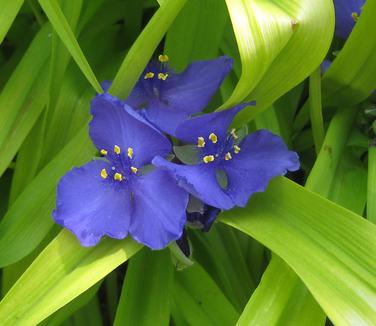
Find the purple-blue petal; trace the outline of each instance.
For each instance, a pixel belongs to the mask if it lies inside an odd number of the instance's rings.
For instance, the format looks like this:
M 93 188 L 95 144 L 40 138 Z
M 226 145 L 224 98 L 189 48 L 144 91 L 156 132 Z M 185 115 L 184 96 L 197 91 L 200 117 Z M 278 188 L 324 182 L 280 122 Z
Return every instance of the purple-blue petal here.
M 128 146 L 134 149 L 134 161 L 138 167 L 149 163 L 155 155 L 166 156 L 171 152 L 171 144 L 168 139 L 148 123 L 127 105 L 121 104 L 120 100 L 106 93 L 98 95 L 94 98 L 91 104 L 91 111 L 93 118 L 89 127 L 89 133 L 92 140 L 99 150 L 104 149 L 111 152 L 116 144 L 123 151 L 127 151 Z
M 100 173 L 103 168 L 111 168 L 107 162 L 99 160 L 95 160 L 79 168 L 74 168 L 63 177 L 60 181 L 57 190 L 56 208 L 53 213 L 53 217 L 56 222 L 74 233 L 83 246 L 92 246 L 98 243 L 101 238 L 106 235 L 112 238 L 121 239 L 127 237 L 130 222 L 131 206 L 131 199 L 130 194 L 127 188 L 122 188 L 114 187 L 113 183 L 109 182 L 101 178 Z
M 332 63 L 330 60 L 326 59 L 321 63 L 321 73 L 323 74 L 328 70 Z
M 160 130 L 170 135 L 175 136 L 175 131 L 178 125 L 182 122 L 186 120 L 189 116 L 187 113 L 180 111 L 174 109 L 162 104 L 161 102 L 153 100 L 150 104 L 149 107 L 141 110 L 140 113 L 145 119 L 151 123 Z
M 334 0 L 336 20 L 335 32 L 336 36 L 343 39 L 347 39 L 353 28 L 355 24 L 355 21 L 352 15 L 355 13 L 360 16 L 362 8 L 365 3 L 365 0 Z
M 132 219 L 130 227 L 130 232 L 133 238 L 139 242 L 155 250 L 163 248 L 171 242 L 181 237 L 186 220 L 186 209 L 188 201 L 188 195 L 186 191 L 178 186 L 173 178 L 165 171 L 156 169 L 152 172 L 144 176 L 138 178 L 133 189 L 133 204 Z
M 166 170 L 177 180 L 179 186 L 183 188 L 191 194 L 201 200 L 205 203 L 212 206 L 223 209 L 228 209 L 233 208 L 234 204 L 230 197 L 225 192 L 218 183 L 215 170 L 213 165 L 206 165 L 205 163 L 194 165 L 180 165 L 172 163 L 158 156 L 152 160 L 153 165 Z
M 244 108 L 250 105 L 253 105 L 253 103 L 244 103 L 229 109 L 217 112 L 210 113 L 201 115 L 187 120 L 179 125 L 176 130 L 175 134 L 177 138 L 183 141 L 190 143 L 196 143 L 198 137 L 204 137 L 206 140 L 211 133 L 215 133 L 220 141 L 221 139 L 225 139 L 227 135 L 228 129 L 237 113 Z
M 233 61 L 230 57 L 223 56 L 213 60 L 197 61 L 188 66 L 181 74 L 174 74 L 166 80 L 167 82 L 163 92 L 161 95 L 162 99 L 172 108 L 179 111 L 183 111 L 189 114 L 200 112 L 206 107 L 212 97 L 218 89 L 224 79 L 232 69 Z
M 263 192 L 272 178 L 283 175 L 289 171 L 296 171 L 300 167 L 298 155 L 294 151 L 289 151 L 282 139 L 266 130 L 259 130 L 245 138 L 240 145 L 241 150 L 239 154 L 234 154 L 233 159 L 223 162 L 222 166 L 226 173 L 228 178 L 228 182 L 227 193 L 238 206 L 244 207 L 247 203 L 250 197 L 256 192 Z

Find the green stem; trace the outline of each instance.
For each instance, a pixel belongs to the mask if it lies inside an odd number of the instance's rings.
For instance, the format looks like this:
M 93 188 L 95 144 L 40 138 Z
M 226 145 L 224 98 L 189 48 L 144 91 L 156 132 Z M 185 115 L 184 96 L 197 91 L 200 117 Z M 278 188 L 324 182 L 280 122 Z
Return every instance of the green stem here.
M 369 149 L 368 158 L 368 175 L 367 198 L 367 216 L 368 220 L 374 223 L 376 223 L 376 147 L 372 145 Z

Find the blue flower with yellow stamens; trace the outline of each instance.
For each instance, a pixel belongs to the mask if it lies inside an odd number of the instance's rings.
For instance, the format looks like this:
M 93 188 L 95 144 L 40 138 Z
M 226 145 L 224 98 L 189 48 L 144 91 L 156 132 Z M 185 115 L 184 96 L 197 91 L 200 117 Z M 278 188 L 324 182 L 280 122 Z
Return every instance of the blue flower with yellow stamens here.
M 353 28 L 361 13 L 363 5 L 365 4 L 365 0 L 334 0 L 336 20 L 335 29 L 335 35 L 342 39 L 347 39 Z
M 144 244 L 153 249 L 160 249 L 164 247 L 170 242 L 179 238 L 182 234 L 186 218 L 186 209 L 188 201 L 188 194 L 182 188 L 178 187 L 174 179 L 165 171 L 157 169 L 147 173 L 142 168 L 150 163 L 155 155 L 167 156 L 171 150 L 171 145 L 167 138 L 126 105 L 122 104 L 117 98 L 107 94 L 96 95 L 91 104 L 91 113 L 93 117 L 89 129 L 91 139 L 104 157 L 90 162 L 82 167 L 73 169 L 62 178 L 57 188 L 57 203 L 53 215 L 56 222 L 73 232 L 77 237 L 83 246 L 94 246 L 104 235 L 121 240 L 129 234 L 137 241 Z
M 178 125 L 192 115 L 203 110 L 209 102 L 211 98 L 218 89 L 223 80 L 232 69 L 233 61 L 230 57 L 223 56 L 213 60 L 195 62 L 190 65 L 181 73 L 176 73 L 170 69 L 167 63 L 169 58 L 165 55 L 160 55 L 157 62 L 153 61 L 149 64 L 129 96 L 124 103 L 136 109 L 140 109 L 140 113 L 150 122 L 161 130 L 171 135 L 175 135 L 175 130 Z
M 265 190 L 269 181 L 274 177 L 283 175 L 288 171 L 296 171 L 299 167 L 298 155 L 294 152 L 288 150 L 282 139 L 266 130 L 259 130 L 241 140 L 235 130 L 227 131 L 235 115 L 248 104 L 243 104 L 228 110 L 207 114 L 189 119 L 178 126 L 176 130 L 176 137 L 185 142 L 196 145 L 197 151 L 197 164 L 181 165 L 172 163 L 159 156 L 153 159 L 153 164 L 170 172 L 184 189 L 208 205 L 223 209 L 229 209 L 237 205 L 243 207 L 247 204 L 250 197 L 256 192 L 261 192 Z

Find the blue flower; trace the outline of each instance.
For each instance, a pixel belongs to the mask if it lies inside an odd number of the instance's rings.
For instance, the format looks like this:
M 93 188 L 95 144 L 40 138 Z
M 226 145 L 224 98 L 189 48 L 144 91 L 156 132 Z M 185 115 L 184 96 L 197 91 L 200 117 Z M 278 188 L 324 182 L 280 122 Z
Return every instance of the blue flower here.
M 276 176 L 283 175 L 288 171 L 294 171 L 300 168 L 298 156 L 295 152 L 289 151 L 287 147 L 279 137 L 265 130 L 260 130 L 247 136 L 241 141 L 235 130 L 227 131 L 234 117 L 245 105 L 241 105 L 228 110 L 208 114 L 192 118 L 180 124 L 176 131 L 177 138 L 191 144 L 196 144 L 198 159 L 197 164 L 185 165 L 180 165 L 169 162 L 159 156 L 153 159 L 153 164 L 170 172 L 177 180 L 179 185 L 208 205 L 223 209 L 230 209 L 236 205 L 244 207 L 254 192 L 261 192 L 265 190 L 270 179 Z
M 334 0 L 336 20 L 335 33 L 336 36 L 342 39 L 347 39 L 353 28 L 361 13 L 365 0 Z
M 167 65 L 168 57 L 160 54 L 158 62 L 152 62 L 149 64 L 129 96 L 125 102 L 133 108 L 140 109 L 142 115 L 150 122 L 161 130 L 173 136 L 177 125 L 184 121 L 190 116 L 203 110 L 219 87 L 223 80 L 231 70 L 233 62 L 231 58 L 224 56 L 218 58 L 214 60 L 204 61 L 197 61 L 188 66 L 185 71 L 179 74 L 173 72 Z
M 149 164 L 155 155 L 166 156 L 171 152 L 171 145 L 167 138 L 127 106 L 122 104 L 120 100 L 108 94 L 103 94 L 95 97 L 91 104 L 91 111 L 93 118 L 89 127 L 90 137 L 104 158 L 94 160 L 79 168 L 74 168 L 61 179 L 57 191 L 57 203 L 53 216 L 56 222 L 73 232 L 77 237 L 83 246 L 93 246 L 105 235 L 118 239 L 124 238 L 129 234 L 137 241 L 153 249 L 160 249 L 164 247 L 170 242 L 181 237 L 186 218 L 185 212 L 188 201 L 188 194 L 181 188 L 176 185 L 176 181 L 166 172 L 159 169 L 146 173 L 142 167 Z

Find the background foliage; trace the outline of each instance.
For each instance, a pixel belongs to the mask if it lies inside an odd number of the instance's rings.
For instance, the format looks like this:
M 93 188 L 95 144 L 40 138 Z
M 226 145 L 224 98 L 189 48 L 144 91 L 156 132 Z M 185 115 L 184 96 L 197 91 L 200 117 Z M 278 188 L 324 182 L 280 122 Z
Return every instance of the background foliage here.
M 370 95 L 376 87 L 376 2 L 368 0 L 350 38 L 344 43 L 333 38 L 334 10 L 332 0 L 159 0 L 82 0 L 68 1 L 46 0 L 0 0 L 0 255 L 2 300 L 0 304 L 0 325 L 106 325 L 168 325 L 170 321 L 177 325 L 322 325 L 332 322 L 337 325 L 376 325 L 376 226 L 376 149 L 368 144 L 374 137 L 373 121 L 376 109 Z M 180 71 L 193 60 L 210 59 L 224 53 L 236 59 L 234 70 L 210 105 L 210 110 L 227 108 L 242 101 L 257 99 L 257 105 L 241 114 L 236 121 L 237 126 L 247 125 L 249 130 L 267 128 L 283 137 L 290 148 L 299 152 L 303 164 L 300 172 L 273 181 L 266 192 L 253 197 L 246 209 L 235 209 L 222 214 L 209 234 L 189 230 L 194 264 L 181 271 L 173 267 L 170 249 L 152 253 L 130 239 L 119 241 L 106 239 L 94 248 L 82 248 L 71 234 L 55 225 L 51 218 L 57 181 L 66 171 L 91 159 L 95 151 L 88 137 L 89 102 L 96 92 L 101 92 L 100 81 L 113 80 L 110 92 L 122 98 L 127 97 L 151 56 L 167 52 L 174 68 Z M 322 78 L 319 65 L 327 55 L 335 61 Z

